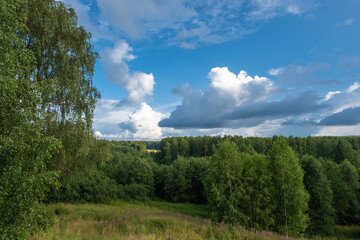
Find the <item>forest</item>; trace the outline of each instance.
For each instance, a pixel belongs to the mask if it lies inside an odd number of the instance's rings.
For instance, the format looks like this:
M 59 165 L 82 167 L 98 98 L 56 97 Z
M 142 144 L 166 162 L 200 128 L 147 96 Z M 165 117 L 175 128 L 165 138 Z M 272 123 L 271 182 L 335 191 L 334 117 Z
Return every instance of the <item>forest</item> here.
M 206 209 L 206 216 L 211 222 L 231 226 L 242 226 L 247 229 L 273 231 L 290 237 L 333 236 L 335 226 L 358 225 L 360 220 L 360 137 L 291 137 L 275 136 L 271 138 L 263 138 L 234 136 L 172 137 L 163 139 L 159 142 L 112 141 L 95 138 L 92 128 L 93 111 L 100 95 L 93 83 L 94 65 L 98 57 L 91 44 L 91 34 L 82 27 L 77 27 L 77 17 L 74 11 L 63 3 L 52 0 L 2 0 L 0 4 L 0 217 L 0 239 L 26 239 L 47 230 L 54 225 L 54 213 L 45 209 L 55 203 L 98 203 L 107 204 L 113 201 L 130 202 L 148 202 L 153 200 L 174 203 L 196 204 Z M 160 151 L 147 151 L 153 148 Z
M 205 204 L 208 208 L 210 219 L 214 221 L 241 225 L 251 229 L 268 230 L 291 236 L 299 236 L 303 234 L 318 235 L 332 235 L 335 225 L 357 225 L 359 221 L 359 189 L 360 137 L 326 137 L 288 138 L 276 136 L 272 138 L 244 138 L 240 136 L 226 136 L 224 137 L 188 137 L 166 138 L 159 143 L 161 151 L 156 153 L 147 153 L 145 143 L 126 141 L 115 141 L 97 140 L 107 151 L 108 160 L 89 171 L 87 175 L 72 174 L 64 176 L 60 188 L 49 193 L 46 201 L 104 203 L 116 199 L 146 201 L 150 199 L 160 199 L 171 202 Z

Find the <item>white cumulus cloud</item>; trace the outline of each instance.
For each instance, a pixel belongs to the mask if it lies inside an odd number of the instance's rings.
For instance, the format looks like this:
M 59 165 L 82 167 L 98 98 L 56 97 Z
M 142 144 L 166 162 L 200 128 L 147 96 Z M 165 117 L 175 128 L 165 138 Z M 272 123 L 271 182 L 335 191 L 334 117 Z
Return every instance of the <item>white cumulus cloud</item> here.
M 131 139 L 160 139 L 162 135 L 161 129 L 158 125 L 159 121 L 165 116 L 160 113 L 153 110 L 149 105 L 145 103 L 141 103 L 139 108 L 132 113 L 129 114 L 129 120 L 119 123 L 119 127 L 126 131 L 128 131 L 132 134 Z
M 278 89 L 271 80 L 265 77 L 256 76 L 252 77 L 242 70 L 237 76 L 226 67 L 217 67 L 212 69 L 208 75 L 210 83 L 206 91 L 202 93 L 200 90 L 190 88 L 185 84 L 173 89 L 173 93 L 183 97 L 182 104 L 175 109 L 171 114 L 169 118 L 163 120 L 158 124 L 163 127 L 184 128 L 211 128 L 232 127 L 233 125 L 223 118 L 224 113 L 232 110 L 236 107 L 245 104 L 261 101 L 277 93 Z
M 118 85 L 123 88 L 126 88 L 128 94 L 124 102 L 135 103 L 139 103 L 145 101 L 147 97 L 152 96 L 155 83 L 153 74 L 151 73 L 149 74 L 130 70 L 129 67 L 128 62 L 135 59 L 135 56 L 131 53 L 133 49 L 123 40 L 119 40 L 121 41 L 116 42 L 113 48 L 105 48 L 101 53 L 102 59 L 102 63 L 106 71 L 106 76 L 109 81 L 113 83 Z
M 162 129 L 158 126 L 158 122 L 165 117 L 165 115 L 152 109 L 148 104 L 143 102 L 139 104 L 139 106 L 135 108 L 125 107 L 118 107 L 120 100 L 110 100 L 106 99 L 104 100 L 100 100 L 96 107 L 94 114 L 94 120 L 93 127 L 95 136 L 103 138 L 114 139 L 150 140 L 159 140 L 162 136 Z

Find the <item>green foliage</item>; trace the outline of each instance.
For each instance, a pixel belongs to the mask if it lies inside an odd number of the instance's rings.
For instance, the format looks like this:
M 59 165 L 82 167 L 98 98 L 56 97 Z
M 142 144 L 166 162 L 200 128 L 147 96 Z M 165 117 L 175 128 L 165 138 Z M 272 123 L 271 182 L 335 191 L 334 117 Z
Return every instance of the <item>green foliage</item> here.
M 224 142 L 220 143 L 213 156 L 209 165 L 207 177 L 205 181 L 205 186 L 207 193 L 208 204 L 211 211 L 211 219 L 218 222 L 222 222 L 236 224 L 243 222 L 245 217 L 241 209 L 241 199 L 243 192 L 243 188 L 240 177 L 243 166 L 240 159 L 240 154 L 235 144 L 225 140 Z
M 222 137 L 200 137 L 166 138 L 160 142 L 161 153 L 153 155 L 155 162 L 151 161 L 148 154 L 143 150 L 142 143 L 130 142 L 113 143 L 112 148 L 113 160 L 108 163 L 104 169 L 107 174 L 129 189 L 127 194 L 136 199 L 137 193 L 142 199 L 138 186 L 125 186 L 133 184 L 128 179 L 128 166 L 126 162 L 132 162 L 134 157 L 146 160 L 149 164 L 153 174 L 155 192 L 153 196 L 175 202 L 186 202 L 205 203 L 205 199 L 201 200 L 205 193 L 208 198 L 209 209 L 213 220 L 242 225 L 249 228 L 262 229 L 271 229 L 294 236 L 300 235 L 306 231 L 310 234 L 332 234 L 335 218 L 337 224 L 356 224 L 358 217 L 359 182 L 356 167 L 360 145 L 359 137 L 311 137 L 301 138 L 297 137 L 249 138 L 243 138 L 239 136 L 226 136 Z M 211 161 L 197 156 L 212 155 Z M 296 155 L 302 159 L 304 175 Z M 221 151 L 224 143 L 233 146 Z M 341 163 L 336 165 L 335 160 Z M 337 153 L 338 148 L 341 152 Z
M 65 122 L 62 128 L 62 134 L 61 139 L 63 147 L 61 151 L 53 156 L 53 158 L 47 163 L 48 169 L 53 170 L 60 171 L 60 177 L 61 183 L 66 183 L 74 175 L 80 175 L 84 177 L 88 176 L 105 164 L 111 156 L 109 150 L 108 142 L 103 140 L 98 140 L 90 133 L 85 128 L 84 124 L 80 123 L 76 124 L 69 122 Z
M 307 156 L 307 155 L 301 158 L 301 165 L 305 173 L 304 176 L 304 183 L 306 188 L 310 195 L 309 208 L 309 214 L 310 222 L 308 228 L 308 232 L 315 235 L 331 235 L 334 233 L 335 225 L 335 210 L 333 206 L 333 194 L 330 183 L 325 174 L 324 169 L 319 160 L 312 156 Z
M 351 164 L 357 168 L 359 168 L 360 166 L 360 157 L 352 147 L 350 143 L 341 139 L 340 139 L 337 144 L 335 148 L 333 149 L 334 153 L 333 152 L 334 160 L 337 163 L 341 163 L 346 160 L 350 161 Z
M 28 30 L 25 24 L 27 17 L 27 8 L 26 1 L 17 0 L 13 1 L 0 1 L 0 123 L 0 239 L 25 239 L 31 234 L 48 227 L 52 222 L 48 215 L 44 211 L 40 204 L 50 186 L 57 184 L 57 172 L 47 172 L 46 164 L 52 156 L 52 154 L 60 149 L 61 145 L 59 141 L 52 137 L 45 137 L 42 133 L 42 120 L 43 112 L 36 106 L 40 99 L 37 93 L 37 86 L 33 84 L 29 75 L 33 70 L 34 58 L 31 52 L 25 49 L 25 43 L 21 37 Z
M 272 216 L 271 187 L 271 181 L 268 163 L 265 156 L 257 154 L 251 155 L 247 153 L 240 153 L 235 144 L 228 141 L 219 144 L 210 164 L 207 177 L 205 182 L 208 195 L 208 200 L 211 211 L 212 220 L 236 224 L 240 224 L 250 228 L 261 229 L 268 229 L 273 226 L 274 220 Z
M 154 191 L 154 183 L 153 162 L 146 150 L 145 145 L 141 144 L 135 144 L 124 142 L 116 142 L 114 141 L 110 143 L 112 157 L 102 168 L 105 174 L 116 181 L 119 184 L 124 186 L 125 198 L 129 199 L 133 198 L 138 200 L 147 197 L 151 197 Z
M 269 154 L 271 174 L 274 188 L 273 189 L 273 199 L 275 207 L 275 210 L 273 214 L 275 219 L 275 228 L 277 232 L 288 235 L 297 236 L 305 231 L 309 220 L 307 215 L 309 195 L 305 189 L 303 182 L 303 171 L 294 153 L 287 143 L 285 138 L 280 137 L 273 142 L 272 148 Z
M 94 51 L 90 41 L 92 36 L 82 27 L 77 27 L 77 17 L 74 10 L 66 6 L 63 2 L 52 0 L 27 0 L 27 7 L 28 15 L 26 23 L 29 30 L 24 37 L 26 48 L 32 52 L 36 60 L 35 71 L 31 74 L 34 81 L 38 86 L 38 90 L 41 97 L 40 107 L 47 113 L 46 122 L 46 134 L 60 136 L 63 131 L 62 127 L 67 120 L 73 123 L 84 123 L 87 129 L 91 130 L 92 114 L 99 94 L 93 85 L 92 79 L 95 61 L 98 55 Z
M 136 200 L 137 201 L 144 201 L 149 200 L 149 195 L 150 197 L 151 193 L 148 188 L 144 185 L 136 183 L 132 183 L 124 186 L 124 194 L 123 199 L 130 201 Z
M 347 161 L 346 161 L 340 165 L 333 162 L 329 160 L 322 162 L 325 169 L 325 173 L 330 182 L 333 193 L 333 207 L 335 208 L 336 218 L 336 223 L 341 225 L 352 224 L 357 223 L 356 219 L 358 216 L 358 210 L 357 189 L 359 183 L 355 181 L 358 177 L 358 174 L 352 165 Z
M 92 174 L 86 177 L 75 175 L 71 176 L 66 183 L 62 184 L 60 188 L 52 191 L 54 191 L 47 200 L 49 201 L 79 203 L 83 202 L 102 203 L 108 203 L 109 201 L 118 199 L 123 197 L 124 193 L 122 187 L 113 180 L 109 178 L 99 171 Z
M 100 96 L 93 84 L 92 80 L 95 61 L 98 55 L 94 51 L 90 41 L 92 36 L 82 27 L 77 27 L 77 17 L 74 10 L 67 7 L 62 1 L 48 0 L 27 0 L 28 17 L 26 23 L 29 30 L 24 37 L 26 48 L 31 51 L 35 59 L 35 68 L 31 75 L 33 82 L 37 87 L 37 91 L 40 96 L 39 107 L 44 113 L 44 133 L 48 136 L 53 136 L 61 140 L 63 146 L 62 150 L 49 161 L 48 168 L 60 172 L 60 179 L 63 184 L 70 179 L 73 174 L 89 175 L 99 163 L 107 160 L 105 154 L 98 148 L 91 129 L 93 112 L 97 100 Z
M 206 197 L 203 182 L 206 172 L 208 164 L 208 159 L 204 158 L 194 158 L 194 157 L 186 159 L 186 158 L 179 156 L 170 166 L 166 168 L 167 172 L 163 173 L 165 175 L 164 186 L 164 194 L 166 198 L 174 202 L 180 202 L 203 203 L 206 201 Z
M 228 140 L 235 143 L 240 151 L 241 152 L 255 152 L 268 155 L 273 143 L 278 137 L 268 138 L 264 138 L 252 137 L 244 138 L 240 136 L 235 136 L 213 137 L 205 136 L 203 137 L 188 137 L 164 138 L 160 143 L 160 152 L 159 156 L 155 161 L 159 163 L 171 164 L 177 157 L 179 155 L 186 157 L 194 157 L 211 156 L 214 152 L 215 147 L 221 142 L 225 140 Z M 291 136 L 285 139 L 298 157 L 309 155 L 318 158 L 330 159 L 340 163 L 346 159 L 348 159 L 356 168 L 360 168 L 360 156 L 358 153 L 360 150 L 360 137 L 356 136 L 340 137 L 306 137 L 304 138 Z M 177 141 L 176 152 L 172 148 Z
M 88 138 L 78 141 L 80 132 L 86 132 L 87 136 L 91 136 L 91 120 L 96 100 L 99 95 L 92 84 L 92 76 L 96 55 L 93 51 L 90 42 L 90 35 L 82 28 L 77 27 L 77 18 L 73 10 L 66 7 L 64 3 L 53 0 L 1 0 L 0 5 L 0 184 L 0 239 L 24 239 L 39 230 L 44 229 L 52 222 L 48 216 L 41 207 L 40 202 L 45 200 L 45 193 L 51 189 L 56 189 L 59 172 L 63 170 L 64 163 L 73 160 L 72 165 L 79 163 L 85 164 L 77 158 L 71 159 L 73 154 L 72 149 L 78 149 Z M 67 131 L 72 131 L 74 144 L 69 144 L 61 138 L 65 135 L 69 135 Z M 56 166 L 55 156 L 65 156 L 60 167 Z M 76 126 L 77 131 L 73 131 L 71 124 Z M 72 153 L 62 155 L 63 151 Z
M 241 154 L 241 160 L 243 163 L 243 167 L 240 178 L 241 178 L 242 184 L 244 191 L 241 197 L 241 210 L 246 216 L 245 221 L 241 224 L 253 229 L 270 229 L 274 224 L 274 219 L 272 215 L 273 207 L 271 200 L 271 192 L 272 186 L 271 179 L 271 175 L 269 171 L 269 165 L 265 155 L 256 154 L 252 155 L 246 154 Z
M 345 160 L 340 166 L 340 171 L 342 175 L 342 179 L 345 184 L 345 187 L 343 191 L 346 199 L 343 203 L 346 207 L 343 211 L 338 214 L 340 214 L 339 218 L 343 220 L 346 225 L 359 223 L 360 219 L 359 191 L 360 189 L 359 179 L 359 175 L 357 170 L 349 161 Z
M 51 221 L 48 215 L 44 213 L 43 209 L 39 203 L 44 200 L 45 194 L 49 187 L 57 183 L 57 173 L 46 171 L 45 162 L 49 160 L 52 152 L 56 151 L 60 147 L 59 142 L 52 138 L 45 138 L 36 130 L 31 128 L 35 127 L 30 125 L 28 126 L 17 126 L 21 132 L 15 131 L 11 133 L 16 135 L 10 137 L 5 135 L 0 134 L 0 198 L 0 239 L 25 239 L 28 235 L 47 228 Z

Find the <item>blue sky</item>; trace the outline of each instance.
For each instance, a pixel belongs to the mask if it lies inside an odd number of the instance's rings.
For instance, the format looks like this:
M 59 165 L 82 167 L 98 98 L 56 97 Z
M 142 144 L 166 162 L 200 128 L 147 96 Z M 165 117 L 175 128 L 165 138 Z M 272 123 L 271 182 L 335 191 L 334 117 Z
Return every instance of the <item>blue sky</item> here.
M 79 18 L 78 24 L 83 26 L 93 34 L 92 42 L 100 57 L 95 67 L 94 83 L 103 95 L 95 110 L 93 127 L 97 136 L 110 139 L 155 140 L 170 136 L 227 135 L 260 136 L 285 135 L 301 136 L 334 135 L 360 135 L 360 0 L 225 0 L 219 1 L 207 0 L 63 0 L 76 10 Z

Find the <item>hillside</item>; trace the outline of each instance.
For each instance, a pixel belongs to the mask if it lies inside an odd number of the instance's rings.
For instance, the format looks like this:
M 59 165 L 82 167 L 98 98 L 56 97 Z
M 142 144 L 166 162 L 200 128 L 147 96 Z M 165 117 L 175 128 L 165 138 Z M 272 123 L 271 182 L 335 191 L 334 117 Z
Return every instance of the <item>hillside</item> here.
M 228 225 L 211 223 L 211 221 L 201 217 L 206 215 L 206 210 L 204 206 L 191 204 L 179 204 L 151 201 L 153 202 L 141 203 L 113 202 L 109 205 L 99 204 L 80 204 L 76 205 L 61 203 L 46 206 L 47 211 L 55 212 L 56 216 L 56 223 L 54 227 L 42 235 L 31 238 L 31 240 L 60 239 L 86 240 L 115 239 L 134 239 L 138 240 L 149 239 L 164 239 L 168 240 L 185 239 L 239 239 L 256 240 L 288 239 L 285 237 L 272 232 L 262 231 L 253 232 L 240 227 L 232 227 Z M 360 231 L 359 227 L 348 228 L 344 229 L 338 228 L 336 237 L 327 239 L 356 239 Z

